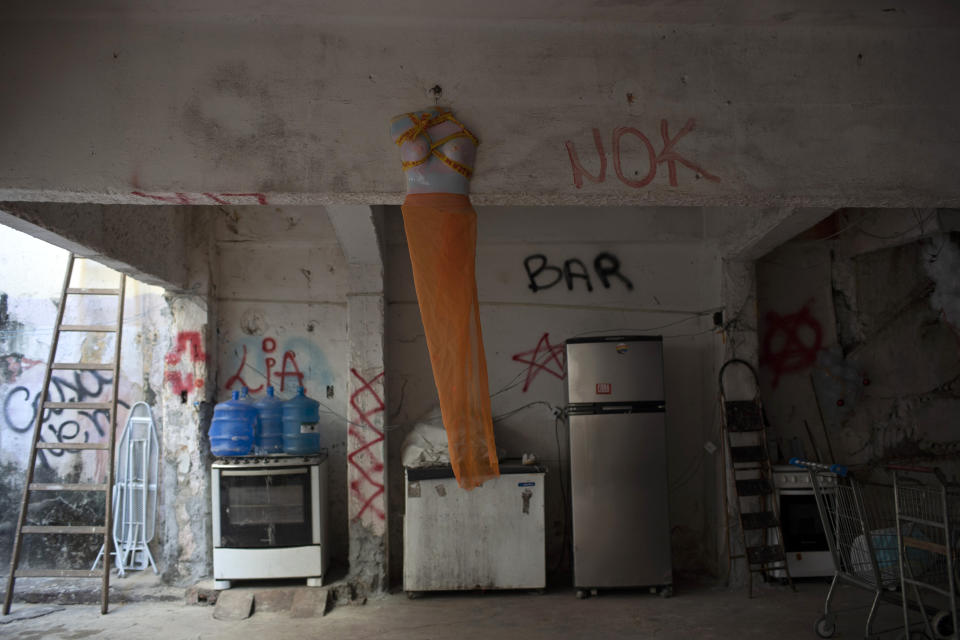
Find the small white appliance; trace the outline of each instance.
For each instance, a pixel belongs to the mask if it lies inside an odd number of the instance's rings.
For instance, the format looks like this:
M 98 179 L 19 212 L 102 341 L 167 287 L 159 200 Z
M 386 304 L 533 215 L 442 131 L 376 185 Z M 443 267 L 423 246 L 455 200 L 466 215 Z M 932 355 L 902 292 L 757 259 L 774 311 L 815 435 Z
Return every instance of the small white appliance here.
M 404 590 L 412 597 L 423 591 L 489 589 L 542 589 L 546 586 L 544 469 L 536 466 L 501 463 L 499 476 L 470 491 L 459 488 L 450 466 L 406 469 L 404 531 Z
M 834 575 L 834 564 L 822 526 L 809 473 L 804 469 L 790 465 L 773 465 L 773 476 L 784 539 L 784 546 L 791 577 L 828 577 Z M 824 475 L 821 481 L 826 492 L 835 484 L 835 477 Z
M 229 589 L 233 580 L 288 578 L 306 578 L 307 586 L 320 586 L 328 564 L 326 531 L 327 511 L 327 456 L 322 454 L 309 456 L 278 455 L 226 457 L 216 458 L 212 466 L 213 552 L 215 589 Z

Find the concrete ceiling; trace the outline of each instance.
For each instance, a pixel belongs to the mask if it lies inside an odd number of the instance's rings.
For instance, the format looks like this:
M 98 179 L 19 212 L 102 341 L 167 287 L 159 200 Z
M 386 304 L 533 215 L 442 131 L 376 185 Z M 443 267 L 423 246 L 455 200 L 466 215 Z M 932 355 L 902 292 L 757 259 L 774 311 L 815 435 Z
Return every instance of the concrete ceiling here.
M 482 140 L 472 191 L 477 204 L 643 205 L 751 207 L 960 206 L 956 153 L 960 138 L 960 85 L 953 82 L 960 59 L 960 5 L 946 2 L 683 2 L 505 2 L 262 1 L 198 3 L 181 0 L 155 1 L 29 2 L 4 2 L 0 17 L 0 200 L 196 205 L 398 203 L 404 196 L 403 176 L 386 130 L 390 116 L 429 105 L 428 88 L 442 85 L 443 99 Z M 571 148 L 587 172 L 597 176 L 605 166 L 604 180 L 576 185 Z M 685 160 L 669 172 L 668 145 Z
M 119 0 L 96 0 L 82 3 L 60 0 L 39 3 L 31 0 L 6 1 L 3 14 L 40 19 L 98 20 L 113 19 L 177 22 L 210 21 L 217 23 L 253 23 L 263 26 L 282 23 L 317 24 L 343 19 L 393 24 L 399 28 L 411 24 L 435 26 L 481 21 L 522 23 L 522 28 L 567 22 L 702 25 L 877 27 L 894 29 L 917 28 L 951 28 L 960 24 L 960 7 L 955 3 L 931 0 L 877 2 L 870 0 L 811 0 L 771 0 L 763 2 L 717 2 L 713 0 L 649 0 L 645 1 L 583 0 L 490 0 L 483 2 L 467 0 L 408 0 L 404 2 L 384 2 L 380 0 L 279 0 L 271 2 L 256 0 L 199 3 L 189 0 L 154 0 L 148 3 Z

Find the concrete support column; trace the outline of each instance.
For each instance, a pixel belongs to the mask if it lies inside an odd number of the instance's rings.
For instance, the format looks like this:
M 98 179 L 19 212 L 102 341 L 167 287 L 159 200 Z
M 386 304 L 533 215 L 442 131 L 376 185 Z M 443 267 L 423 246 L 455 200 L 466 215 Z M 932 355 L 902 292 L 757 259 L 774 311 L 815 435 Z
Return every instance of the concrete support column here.
M 724 309 L 725 340 L 722 348 L 721 359 L 722 364 L 733 358 L 745 360 L 754 367 L 758 367 L 759 342 L 757 332 L 757 312 L 755 262 L 749 261 L 723 260 L 722 298 Z M 744 586 L 747 579 L 747 564 L 744 558 L 728 561 L 728 552 L 735 556 L 744 554 L 733 478 L 727 454 L 725 467 L 719 468 L 716 487 L 721 491 L 719 517 L 718 541 L 720 574 L 724 574 L 729 563 L 728 581 L 731 586 Z M 746 399 L 754 397 L 755 387 L 744 367 L 731 367 L 724 375 L 723 383 L 727 399 Z
M 166 582 L 187 585 L 194 583 L 210 574 L 212 567 L 212 546 L 210 480 L 207 461 L 209 442 L 206 436 L 212 416 L 215 367 L 207 355 L 216 351 L 209 339 L 208 305 L 203 297 L 184 295 L 173 295 L 168 298 L 171 342 L 164 357 L 164 378 L 158 420 L 161 425 L 161 480 L 159 509 L 165 516 L 162 535 L 157 535 L 161 548 L 157 559 Z
M 378 591 L 387 586 L 386 507 L 386 469 L 384 357 L 384 300 L 382 290 L 348 293 L 348 329 L 350 344 L 350 366 L 348 416 L 350 420 L 347 439 L 348 459 L 347 477 L 349 490 L 348 506 L 350 565 L 351 576 L 361 590 Z
M 209 576 L 212 571 L 211 487 L 208 461 L 209 443 L 207 436 L 216 400 L 217 343 L 216 252 L 213 214 L 208 210 L 197 208 L 189 213 L 184 245 L 187 286 L 179 290 L 168 290 L 167 300 L 170 317 L 170 343 L 163 355 L 164 383 L 161 398 L 161 465 L 160 512 L 167 514 L 163 523 L 163 535 L 158 537 L 162 546 L 158 560 L 166 582 L 188 585 Z
M 385 310 L 382 247 L 378 232 L 383 208 L 355 206 L 330 206 L 327 210 L 350 268 L 350 287 L 347 294 L 347 314 L 349 350 L 347 464 L 350 579 L 358 597 L 387 588 L 387 494 L 384 362 Z

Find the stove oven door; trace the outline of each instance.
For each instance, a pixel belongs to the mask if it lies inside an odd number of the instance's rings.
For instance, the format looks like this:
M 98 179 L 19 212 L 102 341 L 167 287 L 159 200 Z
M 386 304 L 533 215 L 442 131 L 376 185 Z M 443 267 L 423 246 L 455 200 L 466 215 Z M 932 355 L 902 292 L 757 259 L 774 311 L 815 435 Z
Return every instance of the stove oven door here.
M 267 469 L 220 469 L 218 486 L 219 500 L 217 504 L 219 524 L 215 546 L 223 548 L 269 548 L 303 546 L 313 543 L 312 527 L 314 506 L 311 497 L 311 468 L 306 467 Z
M 790 571 L 792 577 L 828 577 L 834 575 L 834 563 L 820 518 L 812 488 L 795 487 L 790 489 L 778 489 L 779 507 L 784 546 Z M 830 487 L 824 487 L 825 499 L 832 500 L 832 491 Z
M 817 508 L 815 497 L 812 492 L 781 491 L 779 497 L 781 522 L 784 539 L 784 545 L 786 553 L 828 552 L 829 548 Z

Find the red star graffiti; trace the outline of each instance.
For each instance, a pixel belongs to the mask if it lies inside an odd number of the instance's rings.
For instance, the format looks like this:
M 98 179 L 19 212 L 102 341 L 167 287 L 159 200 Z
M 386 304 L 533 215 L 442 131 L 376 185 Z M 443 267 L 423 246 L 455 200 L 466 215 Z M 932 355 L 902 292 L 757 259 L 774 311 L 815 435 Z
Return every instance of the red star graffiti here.
M 549 338 L 549 333 L 545 332 L 541 337 L 534 349 L 516 354 L 511 357 L 515 361 L 525 363 L 528 367 L 523 392 L 527 391 L 531 383 L 541 370 L 562 380 L 566 377 L 564 357 L 564 344 L 551 345 Z

